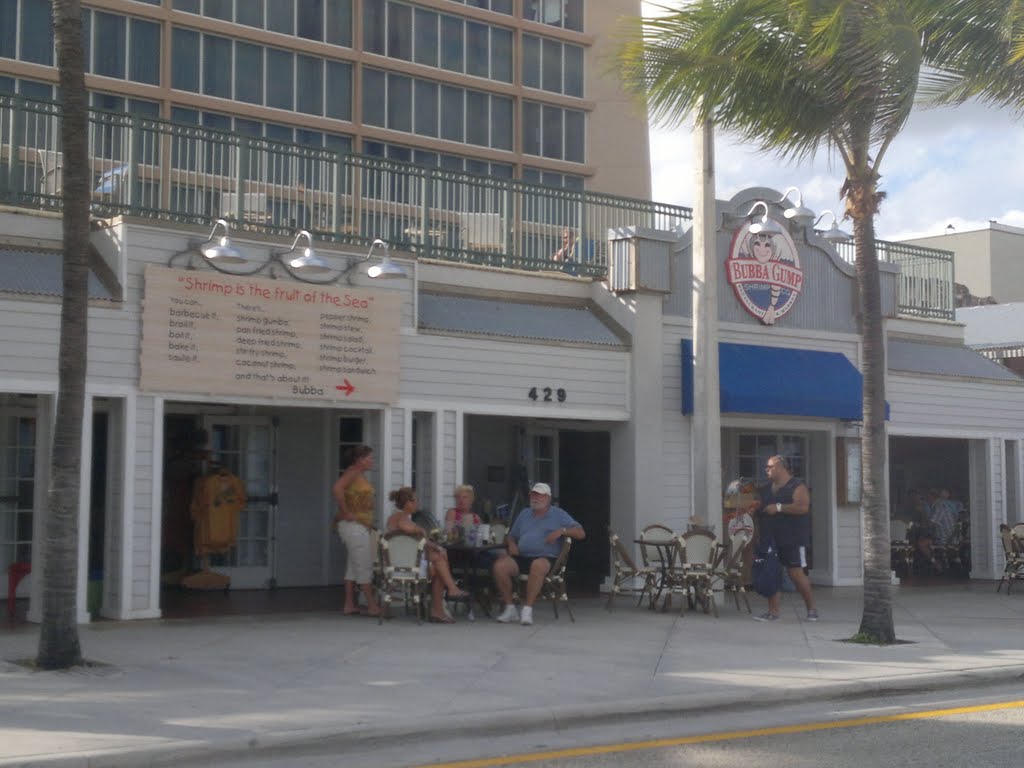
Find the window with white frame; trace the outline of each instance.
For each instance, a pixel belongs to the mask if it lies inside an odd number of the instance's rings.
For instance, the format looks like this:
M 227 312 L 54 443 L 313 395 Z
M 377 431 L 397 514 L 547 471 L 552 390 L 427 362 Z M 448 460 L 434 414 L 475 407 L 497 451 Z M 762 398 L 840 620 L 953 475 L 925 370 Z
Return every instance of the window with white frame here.
M 0 570 L 5 572 L 10 564 L 16 562 L 31 562 L 33 519 L 35 488 L 36 419 L 30 416 L 0 414 Z

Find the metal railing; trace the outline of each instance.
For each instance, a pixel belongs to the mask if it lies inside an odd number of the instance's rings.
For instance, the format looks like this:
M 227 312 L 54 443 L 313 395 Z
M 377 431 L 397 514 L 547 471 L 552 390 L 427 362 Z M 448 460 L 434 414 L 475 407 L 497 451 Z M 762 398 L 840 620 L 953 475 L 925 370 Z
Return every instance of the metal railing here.
M 201 225 L 225 217 L 238 230 L 288 235 L 303 227 L 321 241 L 367 245 L 377 238 L 425 257 L 510 268 L 558 270 L 598 277 L 607 274 L 607 230 L 629 226 L 674 231 L 691 221 L 692 209 L 608 195 L 566 190 L 285 143 L 128 114 L 90 110 L 89 151 L 94 177 L 93 210 L 98 215 L 128 214 Z M 0 95 L 0 200 L 17 205 L 56 209 L 61 205 L 62 161 L 57 103 Z M 567 229 L 575 243 L 573 262 L 564 263 L 553 259 Z
M 97 215 L 130 214 L 171 221 L 208 225 L 216 218 L 228 218 L 235 229 L 288 236 L 303 227 L 321 241 L 366 246 L 378 237 L 419 256 L 509 268 L 563 271 L 602 278 L 608 271 L 607 233 L 609 229 L 635 226 L 670 232 L 687 227 L 693 216 L 689 208 L 609 195 L 560 189 L 279 142 L 128 114 L 91 110 L 88 148 L 94 176 L 93 209 Z M 0 201 L 23 206 L 57 209 L 61 203 L 62 162 L 57 104 L 0 94 Z M 954 320 L 953 255 L 948 251 L 878 240 L 879 259 L 901 266 L 897 310 L 901 315 Z M 566 229 L 575 243 L 573 262 L 565 263 L 553 259 Z M 854 261 L 853 244 L 843 244 L 837 250 L 849 263 Z
M 891 263 L 899 266 L 897 302 L 897 314 L 906 316 L 955 321 L 954 263 L 954 252 L 893 241 L 875 240 L 879 261 Z M 852 264 L 855 260 L 855 245 L 851 242 L 836 245 L 837 251 L 843 259 Z

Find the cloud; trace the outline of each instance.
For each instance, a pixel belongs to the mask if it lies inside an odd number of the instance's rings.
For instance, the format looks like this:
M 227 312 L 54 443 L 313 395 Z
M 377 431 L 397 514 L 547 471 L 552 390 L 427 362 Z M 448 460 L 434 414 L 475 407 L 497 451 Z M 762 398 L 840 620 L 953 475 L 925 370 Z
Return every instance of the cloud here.
M 916 109 L 882 161 L 880 187 L 887 194 L 875 223 L 877 236 L 891 240 L 942 234 L 950 222 L 960 231 L 986 227 L 990 219 L 1013 226 L 1024 226 L 1024 177 L 1018 160 L 1024 156 L 1024 120 L 974 101 L 956 108 Z M 745 188 L 760 186 L 782 190 L 789 186 L 800 187 L 805 205 L 819 212 L 829 208 L 841 217 L 845 207 L 838 195 L 846 175 L 839 157 L 822 152 L 812 160 L 798 164 L 781 162 L 776 156 L 765 154 L 727 134 L 716 133 L 716 197 L 726 200 Z M 693 160 L 693 141 L 690 125 L 671 131 L 651 127 L 652 196 L 656 201 L 692 206 L 697 188 Z M 644 2 L 644 15 L 657 15 L 655 8 Z

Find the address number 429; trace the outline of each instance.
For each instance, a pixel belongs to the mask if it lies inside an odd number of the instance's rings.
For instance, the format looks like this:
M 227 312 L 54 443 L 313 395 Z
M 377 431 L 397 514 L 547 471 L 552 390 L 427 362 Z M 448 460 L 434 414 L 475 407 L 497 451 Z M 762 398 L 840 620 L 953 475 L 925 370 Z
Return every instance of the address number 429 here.
M 534 401 L 551 402 L 555 401 L 560 402 L 565 402 L 567 398 L 567 394 L 566 390 L 562 388 L 554 389 L 547 387 L 542 388 L 532 387 L 528 392 L 528 398 Z

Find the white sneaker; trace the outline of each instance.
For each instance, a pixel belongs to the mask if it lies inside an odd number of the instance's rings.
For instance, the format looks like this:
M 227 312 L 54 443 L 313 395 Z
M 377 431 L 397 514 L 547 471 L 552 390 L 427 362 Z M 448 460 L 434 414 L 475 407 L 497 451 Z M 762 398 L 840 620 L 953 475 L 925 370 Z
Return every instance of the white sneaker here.
M 506 605 L 502 613 L 498 616 L 496 620 L 501 623 L 510 623 L 519 620 L 519 615 L 515 605 L 511 603 Z
M 522 610 L 520 622 L 523 625 L 533 625 L 533 610 L 531 606 L 524 606 Z

